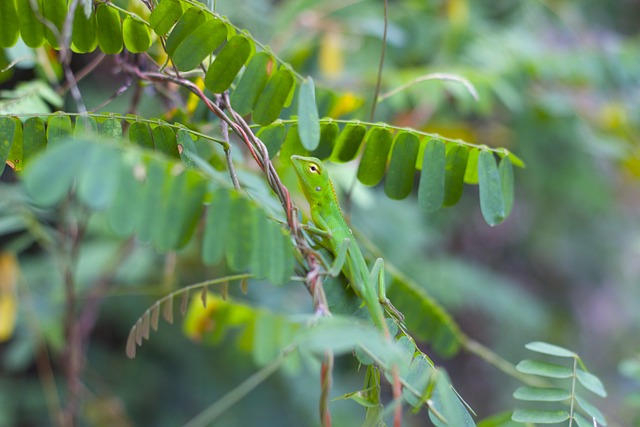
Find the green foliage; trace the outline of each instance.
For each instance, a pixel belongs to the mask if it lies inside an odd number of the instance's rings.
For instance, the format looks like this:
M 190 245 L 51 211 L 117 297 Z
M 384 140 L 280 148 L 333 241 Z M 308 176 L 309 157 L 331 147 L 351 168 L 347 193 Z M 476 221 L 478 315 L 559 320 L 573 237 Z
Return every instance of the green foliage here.
M 334 5 L 313 1 L 232 3 L 185 0 L 77 2 L 74 17 L 66 17 L 68 1 L 7 0 L 0 3 L 0 80 L 32 70 L 37 78 L 0 92 L 0 165 L 17 173 L 18 184 L 0 188 L 0 234 L 3 238 L 0 254 L 18 252 L 25 283 L 19 283 L 18 325 L 13 340 L 2 347 L 2 367 L 12 371 L 0 387 L 0 424 L 47 424 L 23 400 L 13 396 L 47 348 L 56 367 L 68 360 L 88 360 L 87 390 L 99 392 L 74 405 L 74 384 L 58 382 L 63 404 L 86 409 L 76 424 L 131 425 L 126 413 L 157 425 L 179 425 L 212 394 L 225 395 L 212 409 L 220 425 L 269 424 L 268 419 L 246 421 L 254 411 L 239 411 L 224 419 L 225 411 L 282 366 L 286 381 L 276 380 L 265 389 L 284 406 L 263 408 L 282 425 L 299 425 L 300 419 L 316 418 L 318 404 L 331 407 L 337 425 L 359 425 L 344 402 L 329 402 L 335 394 L 366 408 L 366 423 L 386 422 L 395 401 L 384 407 L 392 366 L 400 370 L 408 422 L 462 426 L 475 425 L 474 417 L 430 356 L 450 357 L 455 386 L 482 414 L 505 407 L 498 375 L 481 376 L 467 354 L 477 355 L 514 378 L 530 375 L 514 395 L 532 406 L 479 420 L 482 427 L 568 421 L 583 427 L 605 419 L 584 395 L 607 396 L 601 381 L 583 367 L 576 353 L 540 342 L 527 346 L 553 360 L 524 360 L 516 368 L 466 336 L 466 332 L 504 350 L 506 359 L 530 332 L 572 339 L 579 333 L 566 324 L 567 314 L 592 309 L 582 321 L 613 355 L 619 328 L 625 307 L 611 315 L 612 292 L 591 293 L 606 283 L 621 283 L 636 270 L 626 271 L 624 259 L 633 258 L 633 228 L 617 214 L 615 194 L 631 195 L 612 165 L 637 176 L 636 116 L 624 112 L 634 102 L 637 46 L 609 27 L 579 22 L 583 12 L 566 2 L 548 9 L 536 3 L 450 1 L 444 6 L 411 0 L 389 3 L 389 32 L 382 37 L 381 4 Z M 368 255 L 389 257 L 388 294 L 405 317 L 392 344 L 360 320 L 364 309 L 342 279 L 330 277 L 313 239 L 299 231 L 298 195 L 289 179 L 289 155 L 311 155 L 343 166 L 333 166 L 347 193 L 346 214 L 352 213 L 359 242 L 381 236 L 382 252 L 370 246 Z M 185 333 L 195 341 L 218 346 L 206 361 L 192 362 L 194 356 L 168 328 L 127 366 L 105 349 L 125 340 L 118 334 L 141 310 L 129 296 L 149 293 L 156 300 L 132 327 L 126 350 L 130 357 L 163 318 L 171 323 L 175 304 L 186 317 Z M 120 390 L 117 377 L 96 381 L 103 366 L 128 378 L 168 378 L 165 387 L 177 390 L 169 405 L 156 395 L 152 407 L 141 404 L 150 393 L 143 380 Z M 366 119 L 368 105 L 383 39 L 388 48 L 376 116 Z M 245 355 L 258 371 L 235 389 L 231 375 Z M 116 313 L 97 325 L 96 335 L 108 335 L 108 342 L 89 338 L 101 303 Z M 513 147 L 531 166 L 519 181 L 519 201 L 514 209 L 515 174 L 525 163 L 509 151 Z M 235 280 L 248 297 L 220 298 L 207 293 L 216 288 L 225 297 Z M 596 51 L 601 38 L 589 28 L 596 28 L 608 37 L 606 58 Z M 354 386 L 357 362 L 367 366 L 363 387 Z M 6 288 L 0 279 L 0 323 L 6 318 Z M 573 10 L 572 35 L 557 23 Z M 213 417 L 205 411 L 189 425 L 209 425 Z M 358 214 L 373 222 L 360 239 Z M 514 220 L 490 232 L 476 218 L 493 226 L 504 222 L 514 210 Z M 327 350 L 342 356 L 333 368 L 325 357 Z M 329 396 L 327 371 L 334 369 L 334 394 Z M 334 318 L 324 318 L 323 290 Z M 111 257 L 93 249 L 116 245 Z M 25 387 L 29 396 L 54 396 L 50 389 L 41 394 Z M 80 56 L 97 50 L 118 57 Z M 91 341 L 88 354 L 73 345 Z M 111 88 L 113 71 L 124 79 Z M 137 262 L 136 251 L 145 252 L 147 262 Z M 274 51 L 263 43 L 272 32 Z M 625 225 L 622 241 L 614 224 Z M 179 376 L 164 367 L 180 365 Z M 551 296 L 555 304 L 541 306 Z
M 570 360 L 571 366 L 561 365 L 544 361 L 527 359 L 520 362 L 517 366 L 518 371 L 526 374 L 553 379 L 571 379 L 570 384 L 564 384 L 564 387 L 540 387 L 522 386 L 515 391 L 513 397 L 519 400 L 531 402 L 563 402 L 569 406 L 569 410 L 516 409 L 512 416 L 513 421 L 524 423 L 554 424 L 569 420 L 575 421 L 579 427 L 592 426 L 596 421 L 598 425 L 607 426 L 606 421 L 602 413 L 584 397 L 583 393 L 578 384 L 585 390 L 605 398 L 607 394 L 600 379 L 587 371 L 580 357 L 575 353 L 562 347 L 542 342 L 533 342 L 524 346 L 529 350 L 543 355 Z M 578 406 L 584 413 L 578 412 Z

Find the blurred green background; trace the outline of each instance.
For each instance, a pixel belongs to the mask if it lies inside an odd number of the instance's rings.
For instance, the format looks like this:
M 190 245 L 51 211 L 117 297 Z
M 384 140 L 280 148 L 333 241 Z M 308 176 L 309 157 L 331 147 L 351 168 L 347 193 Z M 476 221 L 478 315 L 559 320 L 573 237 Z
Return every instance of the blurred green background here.
M 469 79 L 481 96 L 477 102 L 460 83 L 427 80 L 386 99 L 378 106 L 375 119 L 491 146 L 505 146 L 525 161 L 527 167 L 516 171 L 516 203 L 510 219 L 493 229 L 481 219 L 476 186 L 467 186 L 460 204 L 428 216 L 418 211 L 416 201 L 392 202 L 377 189 L 354 186 L 349 214 L 355 227 L 381 248 L 387 260 L 425 286 L 434 297 L 452 313 L 466 333 L 514 363 L 529 356 L 522 345 L 537 339 L 574 349 L 605 384 L 610 396 L 598 404 L 613 426 L 640 426 L 640 108 L 640 1 L 390 0 L 388 46 L 383 78 L 383 93 L 430 73 L 450 73 Z M 192 247 L 172 257 L 155 254 L 151 248 L 134 242 L 100 314 L 89 348 L 84 384 L 93 396 L 85 405 L 85 425 L 180 426 L 256 370 L 250 356 L 238 351 L 230 340 L 214 347 L 190 341 L 179 325 L 162 324 L 158 333 L 138 351 L 135 361 L 125 358 L 124 347 L 128 331 L 140 314 L 157 298 L 177 287 L 222 274 L 219 270 L 202 268 Z M 217 2 L 218 10 L 238 26 L 247 29 L 303 74 L 312 75 L 317 83 L 369 103 L 375 81 L 382 34 L 382 1 L 295 0 L 291 1 L 239 0 Z M 60 351 L 63 290 L 56 263 L 35 247 L 20 253 L 20 315 L 14 337 L 0 346 L 0 426 L 36 426 L 49 424 L 41 366 L 44 348 L 53 353 Z M 316 410 L 319 388 L 317 366 L 302 366 L 298 374 L 278 373 L 226 413 L 216 426 L 283 426 L 318 425 Z M 518 405 L 511 395 L 518 383 L 476 357 L 462 354 L 450 360 L 434 360 L 447 368 L 456 387 L 478 415 L 478 420 Z M 88 279 L 99 275 L 104 264 L 127 245 L 115 240 L 97 217 L 82 248 L 79 275 Z M 311 305 L 307 294 L 295 284 L 278 290 L 265 283 L 250 284 L 248 296 L 232 288 L 230 293 L 291 312 L 309 311 Z M 121 83 L 101 70 L 82 84 L 90 104 L 98 104 Z M 355 361 L 347 359 L 337 361 L 335 396 L 358 388 L 361 378 L 354 376 Z M 0 220 L 10 218 L 23 199 L 7 172 L 0 193 Z M 357 425 L 362 420 L 359 406 L 340 400 L 332 404 L 335 425 Z M 332 173 L 341 194 L 351 187 L 356 170 L 347 165 L 333 167 Z M 27 68 L 2 84 L 5 89 L 31 77 Z M 0 244 L 15 245 L 21 234 L 5 232 Z M 129 99 L 127 93 L 106 109 L 115 111 Z M 142 102 L 147 114 L 157 114 L 152 99 Z M 425 425 L 425 415 L 408 420 L 406 425 Z

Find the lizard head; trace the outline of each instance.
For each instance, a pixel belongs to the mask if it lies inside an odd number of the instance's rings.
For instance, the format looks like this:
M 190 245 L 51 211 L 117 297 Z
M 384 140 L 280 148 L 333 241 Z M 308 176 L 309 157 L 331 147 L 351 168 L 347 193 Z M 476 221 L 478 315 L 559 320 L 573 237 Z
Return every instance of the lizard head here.
M 321 201 L 323 197 L 326 197 L 326 191 L 332 188 L 328 174 L 324 166 L 320 160 L 316 158 L 293 155 L 291 160 L 301 186 L 306 197 L 310 202 L 315 201 Z

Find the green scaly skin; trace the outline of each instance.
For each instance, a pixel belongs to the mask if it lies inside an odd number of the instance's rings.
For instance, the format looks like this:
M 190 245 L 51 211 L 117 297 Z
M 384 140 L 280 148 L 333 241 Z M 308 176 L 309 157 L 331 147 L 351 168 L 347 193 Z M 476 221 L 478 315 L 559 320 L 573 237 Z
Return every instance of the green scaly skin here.
M 341 246 L 345 244 L 345 239 L 349 241 L 345 263 L 342 268 L 343 273 L 355 291 L 363 300 L 376 327 L 383 332 L 389 338 L 390 334 L 380 302 L 375 283 L 370 283 L 369 272 L 363 255 L 345 220 L 338 203 L 337 198 L 328 174 L 322 162 L 316 158 L 293 155 L 291 160 L 305 196 L 310 206 L 311 215 L 313 222 L 318 229 L 327 233 L 324 243 L 334 256 L 338 254 Z

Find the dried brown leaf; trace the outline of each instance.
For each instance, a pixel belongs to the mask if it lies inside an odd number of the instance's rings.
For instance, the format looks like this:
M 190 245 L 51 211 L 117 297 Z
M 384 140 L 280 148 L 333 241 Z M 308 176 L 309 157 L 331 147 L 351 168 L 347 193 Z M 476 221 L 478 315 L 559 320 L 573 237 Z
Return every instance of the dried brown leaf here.
M 126 348 L 126 356 L 132 359 L 135 357 L 137 347 L 135 339 L 136 335 L 136 326 L 134 326 L 131 330 L 127 339 Z
M 204 286 L 201 291 L 201 300 L 204 308 L 208 307 L 207 306 L 208 287 L 206 286 Z
M 150 321 L 152 329 L 157 332 L 158 328 L 160 311 L 160 303 L 158 302 L 157 301 L 151 309 L 151 317 Z
M 163 318 L 169 323 L 173 323 L 173 296 L 171 296 L 164 302 L 163 307 Z
M 187 310 L 188 304 L 189 295 L 189 291 L 190 290 L 186 289 L 182 293 L 181 308 L 180 306 L 181 315 L 184 316 Z

